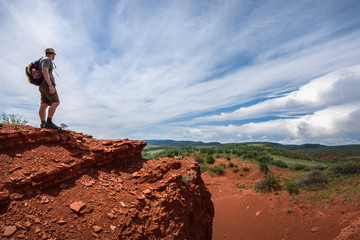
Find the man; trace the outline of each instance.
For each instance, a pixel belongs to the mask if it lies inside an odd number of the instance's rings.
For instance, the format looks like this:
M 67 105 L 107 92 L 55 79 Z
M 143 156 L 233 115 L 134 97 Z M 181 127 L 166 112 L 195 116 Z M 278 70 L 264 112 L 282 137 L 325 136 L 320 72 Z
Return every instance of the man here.
M 45 48 L 45 55 L 40 61 L 40 67 L 39 69 L 42 73 L 44 79 L 40 86 L 39 85 L 39 90 L 41 94 L 41 104 L 39 110 L 39 114 L 41 121 L 40 128 L 61 129 L 52 122 L 52 120 L 56 110 L 60 103 L 59 99 L 58 94 L 55 87 L 55 79 L 52 73 L 53 69 L 53 61 L 56 54 L 54 48 Z M 45 122 L 46 114 L 46 110 L 49 106 L 47 120 Z

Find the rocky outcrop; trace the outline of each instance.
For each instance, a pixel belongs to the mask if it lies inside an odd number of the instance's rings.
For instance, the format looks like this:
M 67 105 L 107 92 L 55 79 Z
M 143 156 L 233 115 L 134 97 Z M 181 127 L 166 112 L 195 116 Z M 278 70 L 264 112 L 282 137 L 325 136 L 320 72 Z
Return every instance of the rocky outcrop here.
M 141 152 L 147 143 L 140 141 L 132 141 L 127 139 L 107 140 L 99 140 L 87 135 L 70 131 L 62 131 L 41 129 L 28 126 L 0 125 L 0 231 L 0 236 L 34 239 L 90 239 L 94 238 L 105 239 L 211 239 L 214 208 L 210 198 L 210 194 L 202 181 L 198 164 L 192 161 L 174 159 L 170 158 L 147 160 L 142 159 Z

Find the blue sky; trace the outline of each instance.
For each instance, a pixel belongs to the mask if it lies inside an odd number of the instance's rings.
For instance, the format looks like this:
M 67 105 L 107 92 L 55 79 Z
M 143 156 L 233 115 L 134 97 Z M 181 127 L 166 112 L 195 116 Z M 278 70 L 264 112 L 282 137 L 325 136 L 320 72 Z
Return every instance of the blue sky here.
M 232 142 L 255 141 L 272 141 L 287 144 L 318 143 L 331 145 L 360 143 L 360 2 L 356 0 L 330 1 L 276 1 L 225 0 L 189 1 L 183 0 L 153 1 L 149 0 L 117 1 L 46 1 L 42 0 L 28 1 L 0 0 L 0 64 L 2 71 L 0 78 L 0 112 L 20 114 L 32 124 L 38 126 L 39 93 L 37 87 L 28 84 L 23 69 L 30 62 L 42 56 L 46 47 L 53 47 L 58 52 L 55 61 L 59 76 L 55 76 L 61 103 L 54 118 L 55 124 L 66 123 L 70 129 L 92 135 L 97 138 L 164 139 Z

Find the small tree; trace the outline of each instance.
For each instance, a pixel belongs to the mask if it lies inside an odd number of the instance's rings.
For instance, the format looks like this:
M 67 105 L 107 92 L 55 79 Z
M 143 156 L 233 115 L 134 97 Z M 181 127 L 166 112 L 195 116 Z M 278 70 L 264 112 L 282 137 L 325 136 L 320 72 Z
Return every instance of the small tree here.
M 22 118 L 21 116 L 14 114 L 8 114 L 8 115 L 3 112 L 2 114 L 1 123 L 6 124 L 22 125 L 26 125 L 28 122 L 27 120 Z

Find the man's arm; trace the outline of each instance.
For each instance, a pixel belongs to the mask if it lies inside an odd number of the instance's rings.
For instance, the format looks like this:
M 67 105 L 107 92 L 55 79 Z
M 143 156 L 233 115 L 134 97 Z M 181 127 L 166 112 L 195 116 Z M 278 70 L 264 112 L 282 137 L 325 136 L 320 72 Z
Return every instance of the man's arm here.
M 54 94 L 55 93 L 55 89 L 52 84 L 50 78 L 49 69 L 45 67 L 42 67 L 42 73 L 43 75 L 45 80 L 49 86 L 50 94 Z

